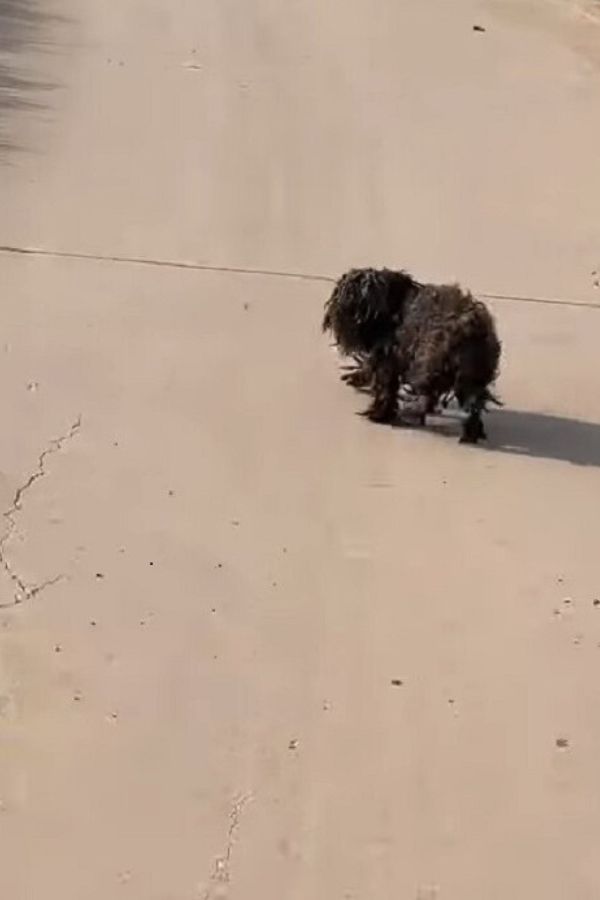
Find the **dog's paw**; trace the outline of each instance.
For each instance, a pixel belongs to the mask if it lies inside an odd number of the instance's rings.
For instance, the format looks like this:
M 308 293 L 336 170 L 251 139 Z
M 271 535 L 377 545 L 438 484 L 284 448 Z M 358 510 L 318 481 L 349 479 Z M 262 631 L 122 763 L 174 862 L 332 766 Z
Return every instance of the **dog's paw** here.
M 397 415 L 397 408 L 394 406 L 379 404 L 374 404 L 360 414 L 367 418 L 372 422 L 379 424 L 392 424 L 396 421 Z
M 482 426 L 480 429 L 471 429 L 464 431 L 459 440 L 459 443 L 475 445 L 481 440 L 487 440 L 487 434 Z
M 358 369 L 350 372 L 346 372 L 341 376 L 341 380 L 350 386 L 359 389 L 364 389 L 369 387 L 372 381 L 371 375 L 363 370 Z

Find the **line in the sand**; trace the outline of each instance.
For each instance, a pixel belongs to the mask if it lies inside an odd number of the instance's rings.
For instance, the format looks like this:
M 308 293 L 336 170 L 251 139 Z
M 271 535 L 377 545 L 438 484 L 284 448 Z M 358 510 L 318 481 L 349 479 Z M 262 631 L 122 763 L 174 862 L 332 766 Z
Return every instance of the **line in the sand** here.
M 235 266 L 228 266 L 180 260 L 160 259 L 89 253 L 85 252 L 54 250 L 44 248 L 11 246 L 0 246 L 0 254 L 32 256 L 146 266 L 253 276 L 283 278 L 315 282 L 336 283 L 334 277 L 321 274 Z M 541 297 L 480 291 L 476 291 L 477 296 L 490 300 L 582 308 L 600 310 L 600 304 L 560 298 Z
M 52 250 L 40 248 L 0 246 L 0 253 L 5 254 L 38 256 L 136 265 L 237 274 L 295 279 L 334 283 L 335 279 L 328 276 L 313 274 L 244 267 L 224 266 L 179 260 L 156 259 L 143 257 L 133 257 L 87 253 L 83 252 Z

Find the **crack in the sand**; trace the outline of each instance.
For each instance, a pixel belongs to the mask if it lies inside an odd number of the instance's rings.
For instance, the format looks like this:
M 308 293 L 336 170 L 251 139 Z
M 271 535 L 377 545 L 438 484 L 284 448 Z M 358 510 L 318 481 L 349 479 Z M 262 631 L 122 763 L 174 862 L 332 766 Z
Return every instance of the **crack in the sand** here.
M 313 282 L 335 283 L 336 278 L 324 274 L 227 265 L 221 265 L 180 260 L 143 257 L 132 257 L 63 250 L 54 250 L 38 247 L 33 247 L 0 245 L 0 254 L 28 256 L 91 261 L 118 264 L 122 264 L 192 270 L 198 271 L 291 279 Z M 485 299 L 501 301 L 563 306 L 568 307 L 583 307 L 600 311 L 600 303 L 576 300 L 560 297 L 545 297 L 483 291 L 474 291 L 478 296 Z
M 6 529 L 0 540 L 0 565 L 14 586 L 14 593 L 12 601 L 0 604 L 0 609 L 15 606 L 26 600 L 32 599 L 49 587 L 65 579 L 66 575 L 60 574 L 34 585 L 27 584 L 23 578 L 14 568 L 7 557 L 7 547 L 16 529 L 16 515 L 21 511 L 23 500 L 26 494 L 38 480 L 46 476 L 45 462 L 48 457 L 60 451 L 64 445 L 76 435 L 81 426 L 81 417 L 79 415 L 67 433 L 52 440 L 38 458 L 37 466 L 24 482 L 16 489 L 11 506 L 2 514 L 7 523 Z
M 225 896 L 221 891 L 216 895 L 212 888 L 216 885 L 220 885 L 222 890 L 224 885 L 230 884 L 231 878 L 231 862 L 237 834 L 240 826 L 242 814 L 246 806 L 253 799 L 251 794 L 246 794 L 238 797 L 233 803 L 229 816 L 229 823 L 225 848 L 222 854 L 216 858 L 209 881 L 209 885 L 203 895 L 202 900 L 210 900 L 217 895 L 219 899 Z

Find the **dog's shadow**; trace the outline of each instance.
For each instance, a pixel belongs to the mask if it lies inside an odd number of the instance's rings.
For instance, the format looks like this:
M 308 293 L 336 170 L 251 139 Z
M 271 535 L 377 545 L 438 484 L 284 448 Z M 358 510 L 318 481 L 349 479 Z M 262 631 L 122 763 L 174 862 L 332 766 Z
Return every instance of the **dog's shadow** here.
M 565 462 L 582 466 L 600 466 L 600 424 L 549 414 L 506 409 L 492 411 L 486 418 L 485 425 L 490 440 L 478 446 L 484 447 L 490 452 L 497 452 Z M 452 413 L 433 420 L 430 428 L 438 434 L 448 437 L 456 437 L 460 432 L 460 424 Z
M 540 413 L 502 408 L 492 410 L 485 418 L 485 426 L 490 440 L 477 445 L 490 451 L 536 458 L 561 461 L 581 466 L 600 466 L 600 424 L 546 413 Z M 461 433 L 460 415 L 454 403 L 441 415 L 429 419 L 426 428 L 441 436 L 456 439 Z M 394 426 L 400 428 L 415 427 L 415 421 L 401 412 Z M 369 388 L 358 387 L 358 392 L 369 394 Z M 345 372 L 352 372 L 357 367 L 348 365 Z

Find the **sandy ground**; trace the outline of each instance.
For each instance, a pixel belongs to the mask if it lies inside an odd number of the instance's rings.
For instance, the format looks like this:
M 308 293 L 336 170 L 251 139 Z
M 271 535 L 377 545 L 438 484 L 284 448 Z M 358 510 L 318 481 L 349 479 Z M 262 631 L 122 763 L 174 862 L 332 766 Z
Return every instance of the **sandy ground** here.
M 506 353 L 500 389 L 508 408 L 490 418 L 488 449 L 458 447 L 452 422 L 426 432 L 380 429 L 353 415 L 364 403 L 339 383 L 336 358 L 318 332 L 326 282 L 0 252 L 2 420 L 0 439 L 0 562 L 0 896 L 18 900 L 597 900 L 600 895 L 600 679 L 600 503 L 600 309 L 594 271 L 600 269 L 600 35 L 591 3 L 380 0 L 278 2 L 274 0 L 47 0 L 0 0 L 0 244 L 95 256 L 126 256 L 331 275 L 354 263 L 405 265 L 427 279 L 458 277 L 479 291 L 572 300 L 585 306 L 495 302 Z

